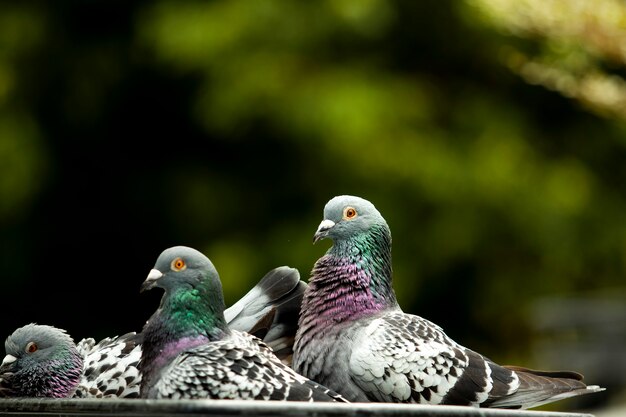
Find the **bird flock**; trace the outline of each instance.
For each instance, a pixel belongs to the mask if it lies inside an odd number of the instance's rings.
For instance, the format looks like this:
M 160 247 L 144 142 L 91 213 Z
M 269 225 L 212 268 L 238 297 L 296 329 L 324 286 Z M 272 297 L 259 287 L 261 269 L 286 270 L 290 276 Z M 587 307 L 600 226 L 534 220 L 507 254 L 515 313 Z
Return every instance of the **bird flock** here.
M 314 235 L 314 242 L 329 238 L 333 245 L 313 265 L 308 284 L 301 280 L 298 270 L 283 265 L 270 271 L 238 302 L 226 309 L 219 274 L 209 258 L 193 248 L 178 246 L 163 250 L 141 286 L 141 292 L 159 288 L 164 292 L 160 304 L 140 331 L 97 341 L 89 337 L 76 343 L 67 332 L 49 325 L 30 323 L 14 331 L 5 341 L 5 355 L 0 366 L 0 397 L 192 399 L 243 399 L 247 400 L 406 403 L 524 409 L 580 395 L 604 391 L 600 386 L 584 384 L 581 374 L 569 371 L 539 371 L 517 366 L 502 366 L 450 339 L 441 327 L 419 316 L 404 313 L 397 301 L 392 283 L 391 232 L 385 220 L 372 203 L 360 197 L 344 195 L 332 198 L 323 209 L 324 217 Z

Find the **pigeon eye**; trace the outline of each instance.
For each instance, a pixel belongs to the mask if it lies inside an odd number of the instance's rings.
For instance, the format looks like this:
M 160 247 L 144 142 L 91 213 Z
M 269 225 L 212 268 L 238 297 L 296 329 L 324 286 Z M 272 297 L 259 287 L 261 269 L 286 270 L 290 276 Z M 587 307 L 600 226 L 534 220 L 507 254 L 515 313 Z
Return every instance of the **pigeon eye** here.
M 180 271 L 185 269 L 186 267 L 186 265 L 183 259 L 181 258 L 177 258 L 172 261 L 171 268 L 175 271 Z
M 343 218 L 347 220 L 350 220 L 356 217 L 358 213 L 357 212 L 353 207 L 346 207 L 344 210 L 343 214 Z
M 28 353 L 33 353 L 38 350 L 38 348 L 37 344 L 33 342 L 29 342 L 26 346 L 25 351 Z

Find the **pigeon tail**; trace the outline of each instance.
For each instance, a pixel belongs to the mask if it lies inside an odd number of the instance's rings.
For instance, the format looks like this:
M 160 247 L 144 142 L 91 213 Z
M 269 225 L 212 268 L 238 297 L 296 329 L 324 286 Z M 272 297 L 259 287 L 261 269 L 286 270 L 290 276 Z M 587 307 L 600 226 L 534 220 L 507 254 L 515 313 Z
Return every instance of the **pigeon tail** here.
M 583 376 L 577 372 L 567 371 L 550 371 L 534 370 L 517 366 L 503 366 L 515 373 L 519 379 L 519 388 L 511 395 L 489 401 L 480 405 L 496 408 L 515 408 L 520 409 L 533 408 L 545 404 L 581 395 L 604 391 L 606 389 L 595 385 L 586 385 L 583 381 Z
M 298 323 L 300 307 L 307 284 L 300 280 L 298 269 L 282 266 L 269 271 L 251 290 L 232 306 L 224 311 L 224 315 L 230 328 L 252 334 L 263 340 L 285 364 L 290 365 L 293 352 L 293 345 Z

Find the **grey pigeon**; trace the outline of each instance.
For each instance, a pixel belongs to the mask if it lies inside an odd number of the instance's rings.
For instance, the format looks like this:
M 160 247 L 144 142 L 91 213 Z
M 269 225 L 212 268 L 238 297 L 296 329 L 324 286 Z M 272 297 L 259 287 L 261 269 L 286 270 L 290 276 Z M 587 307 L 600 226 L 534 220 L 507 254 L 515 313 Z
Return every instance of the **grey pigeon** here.
M 30 324 L 16 330 L 7 339 L 5 345 L 6 355 L 0 367 L 0 396 L 11 397 L 50 397 L 54 398 L 89 397 L 103 398 L 107 397 L 130 398 L 138 397 L 141 378 L 137 366 L 141 356 L 141 335 L 130 333 L 117 337 L 106 338 L 97 343 L 93 338 L 86 338 L 75 344 L 72 338 L 64 330 L 45 325 Z M 300 305 L 306 284 L 301 280 L 297 269 L 284 266 L 271 270 L 240 300 L 224 312 L 229 326 L 234 329 L 251 333 L 264 340 L 285 364 L 290 364 Z
M 138 397 L 140 377 L 137 366 L 140 358 L 140 350 L 135 333 L 129 333 L 122 336 L 104 339 L 97 343 L 92 339 L 83 339 L 76 345 L 71 337 L 63 330 L 47 325 L 28 324 L 16 330 L 6 339 L 5 346 L 6 354 L 0 367 L 0 395 L 8 397 L 45 397 L 58 398 L 81 397 L 124 397 L 129 398 Z
M 460 345 L 446 335 L 439 326 L 421 317 L 404 313 L 399 306 L 392 285 L 391 233 L 386 221 L 370 201 L 355 196 L 339 196 L 329 200 L 324 209 L 324 218 L 314 236 L 314 242 L 328 237 L 334 244 L 314 265 L 303 302 L 294 346 L 293 367 L 296 371 L 338 392 L 350 401 L 400 402 L 408 403 L 464 405 L 501 408 L 528 408 L 570 397 L 601 391 L 599 386 L 585 386 L 582 376 L 572 371 L 550 372 L 498 365 L 482 355 Z
M 224 317 L 224 302 L 220 278 L 211 261 L 196 249 L 179 246 L 163 250 L 142 286 L 142 291 L 158 287 L 165 290 L 159 307 L 143 328 L 142 356 L 139 365 L 142 376 L 141 397 L 148 398 L 194 399 L 198 398 L 309 401 L 346 401 L 337 394 L 298 374 L 278 359 L 267 345 L 255 336 L 229 328 Z

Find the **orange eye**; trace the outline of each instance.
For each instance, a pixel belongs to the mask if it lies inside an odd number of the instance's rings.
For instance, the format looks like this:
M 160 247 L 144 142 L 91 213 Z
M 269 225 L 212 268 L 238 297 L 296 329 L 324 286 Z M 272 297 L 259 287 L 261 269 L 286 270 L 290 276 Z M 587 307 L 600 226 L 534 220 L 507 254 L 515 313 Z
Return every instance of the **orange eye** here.
M 181 258 L 177 258 L 172 261 L 171 268 L 176 271 L 180 271 L 185 269 L 186 267 L 186 265 L 183 259 Z
M 358 213 L 357 212 L 353 207 L 347 207 L 344 209 L 343 218 L 347 220 L 348 220 L 352 219 L 356 217 Z
M 32 353 L 38 350 L 38 346 L 33 342 L 29 342 L 26 346 L 25 351 L 29 353 Z

